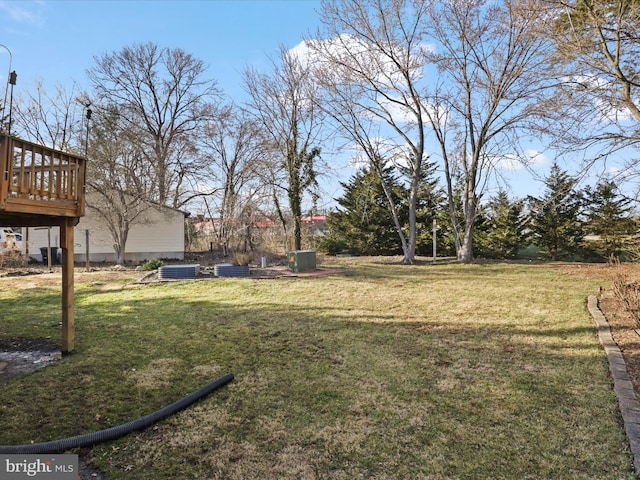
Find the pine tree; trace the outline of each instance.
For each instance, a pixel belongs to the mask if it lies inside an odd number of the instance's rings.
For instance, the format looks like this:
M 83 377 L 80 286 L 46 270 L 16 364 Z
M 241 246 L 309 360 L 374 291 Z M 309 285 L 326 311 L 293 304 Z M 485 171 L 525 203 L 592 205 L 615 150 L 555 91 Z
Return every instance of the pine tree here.
M 421 176 L 421 183 L 418 189 L 418 195 L 416 212 L 417 220 L 416 218 L 417 240 L 416 251 L 418 255 L 432 256 L 433 250 L 433 221 L 440 212 L 446 213 L 446 197 L 435 175 L 437 167 L 435 163 L 429 162 L 424 162 Z
M 624 250 L 625 246 L 629 244 L 631 237 L 637 230 L 636 222 L 631 218 L 631 200 L 622 196 L 614 182 L 605 180 L 598 183 L 595 188 L 586 187 L 585 196 L 588 207 L 586 215 L 586 228 L 589 235 L 594 235 L 594 239 L 586 241 L 585 245 L 597 254 L 600 259 L 608 259 L 614 257 L 620 257 Z
M 511 201 L 506 192 L 500 191 L 490 199 L 482 209 L 482 222 L 477 223 L 477 238 L 474 242 L 477 249 L 477 255 L 493 258 L 514 258 L 527 239 L 525 232 L 526 224 L 523 213 L 524 201 L 520 200 Z
M 551 168 L 549 175 L 545 180 L 546 189 L 543 198 L 529 197 L 530 227 L 535 243 L 539 248 L 541 256 L 555 261 L 561 259 L 570 258 L 578 253 L 584 234 L 580 218 L 583 203 L 580 194 L 575 191 L 576 179 L 564 171 L 555 163 Z
M 333 254 L 343 251 L 360 255 L 395 255 L 402 254 L 402 250 L 394 224 L 388 208 L 388 202 L 384 193 L 378 172 L 367 169 L 363 169 L 354 175 L 348 183 L 342 183 L 344 190 L 343 196 L 337 200 L 340 208 L 329 216 L 326 226 L 329 231 L 322 240 L 319 247 L 322 251 Z M 392 174 L 392 168 L 387 168 L 382 171 L 385 183 L 392 186 L 392 190 L 396 204 L 401 204 L 402 189 L 397 180 Z M 400 218 L 404 223 L 407 215 L 401 213 Z

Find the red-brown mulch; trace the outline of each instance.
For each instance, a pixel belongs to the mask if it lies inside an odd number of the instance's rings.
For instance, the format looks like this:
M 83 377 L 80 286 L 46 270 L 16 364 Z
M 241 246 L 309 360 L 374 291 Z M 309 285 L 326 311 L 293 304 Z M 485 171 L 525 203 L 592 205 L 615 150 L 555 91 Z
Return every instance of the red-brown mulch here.
M 599 306 L 611 329 L 612 336 L 619 347 L 624 357 L 628 372 L 634 385 L 636 394 L 640 397 L 640 317 L 630 312 L 620 296 L 620 288 L 614 288 L 621 285 L 635 286 L 640 278 L 640 264 L 632 263 L 623 264 L 565 264 L 560 267 L 563 271 L 575 275 L 591 278 L 602 279 L 603 283 L 599 296 Z

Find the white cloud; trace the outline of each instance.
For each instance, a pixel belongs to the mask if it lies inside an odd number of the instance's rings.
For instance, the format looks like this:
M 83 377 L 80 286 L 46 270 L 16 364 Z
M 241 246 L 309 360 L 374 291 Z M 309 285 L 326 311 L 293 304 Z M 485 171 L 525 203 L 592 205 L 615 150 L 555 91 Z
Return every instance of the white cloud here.
M 591 100 L 598 113 L 598 118 L 592 119 L 592 123 L 603 123 L 607 124 L 634 121 L 633 115 L 627 107 L 613 98 L 614 94 L 618 89 L 612 82 L 603 77 L 582 75 L 564 79 L 575 87 L 572 87 L 579 92 L 586 93 L 591 96 Z
M 307 41 L 304 40 L 289 50 L 288 53 L 298 58 L 301 63 L 304 64 L 308 63 L 309 59 L 310 59 L 311 55 L 310 49 Z
M 20 24 L 39 25 L 43 24 L 43 14 L 45 5 L 45 1 L 21 2 L 17 2 L 4 0 L 0 0 L 0 11 L 4 12 L 9 18 L 9 20 Z
M 530 167 L 544 166 L 550 164 L 549 160 L 544 153 L 533 149 L 528 149 L 519 154 L 512 153 L 501 155 L 493 155 L 491 161 L 494 167 L 499 169 L 506 170 L 515 171 Z
M 379 84 L 391 89 L 405 82 L 393 58 L 398 59 L 406 58 L 405 52 L 400 51 L 394 52 L 390 45 L 385 53 L 378 47 L 361 39 L 349 34 L 343 34 L 330 39 L 303 41 L 289 50 L 304 63 L 312 63 L 327 73 L 331 73 L 338 79 L 353 78 L 355 70 L 359 72 L 358 77 L 363 75 Z M 423 69 L 426 55 L 434 50 L 432 45 L 426 44 L 421 44 L 412 50 L 412 55 L 407 66 L 414 82 L 423 77 Z M 345 65 L 340 69 L 339 64 Z M 325 66 L 330 63 L 330 67 Z

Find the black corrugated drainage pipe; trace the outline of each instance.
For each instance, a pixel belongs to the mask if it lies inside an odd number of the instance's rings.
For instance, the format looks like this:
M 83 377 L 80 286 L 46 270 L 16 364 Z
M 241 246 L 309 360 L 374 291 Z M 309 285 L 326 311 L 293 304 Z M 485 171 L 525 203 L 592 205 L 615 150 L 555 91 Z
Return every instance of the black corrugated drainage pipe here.
M 155 412 L 128 423 L 92 433 L 48 442 L 33 444 L 10 446 L 0 446 L 0 454 L 51 454 L 62 453 L 74 448 L 88 447 L 101 443 L 117 439 L 134 431 L 144 429 L 168 416 L 188 407 L 200 399 L 211 393 L 218 388 L 225 385 L 235 378 L 232 373 L 228 373 L 213 382 L 190 394 L 178 401 Z

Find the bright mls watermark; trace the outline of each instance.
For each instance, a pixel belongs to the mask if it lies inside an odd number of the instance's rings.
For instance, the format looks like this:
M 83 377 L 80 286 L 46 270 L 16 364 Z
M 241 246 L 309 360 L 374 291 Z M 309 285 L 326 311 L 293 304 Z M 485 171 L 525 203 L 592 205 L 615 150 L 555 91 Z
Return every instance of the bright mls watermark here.
M 39 479 L 54 480 L 77 480 L 78 477 L 79 467 L 78 455 L 72 454 L 57 455 L 35 454 L 27 455 L 0 455 L 0 479 L 7 480 Z

